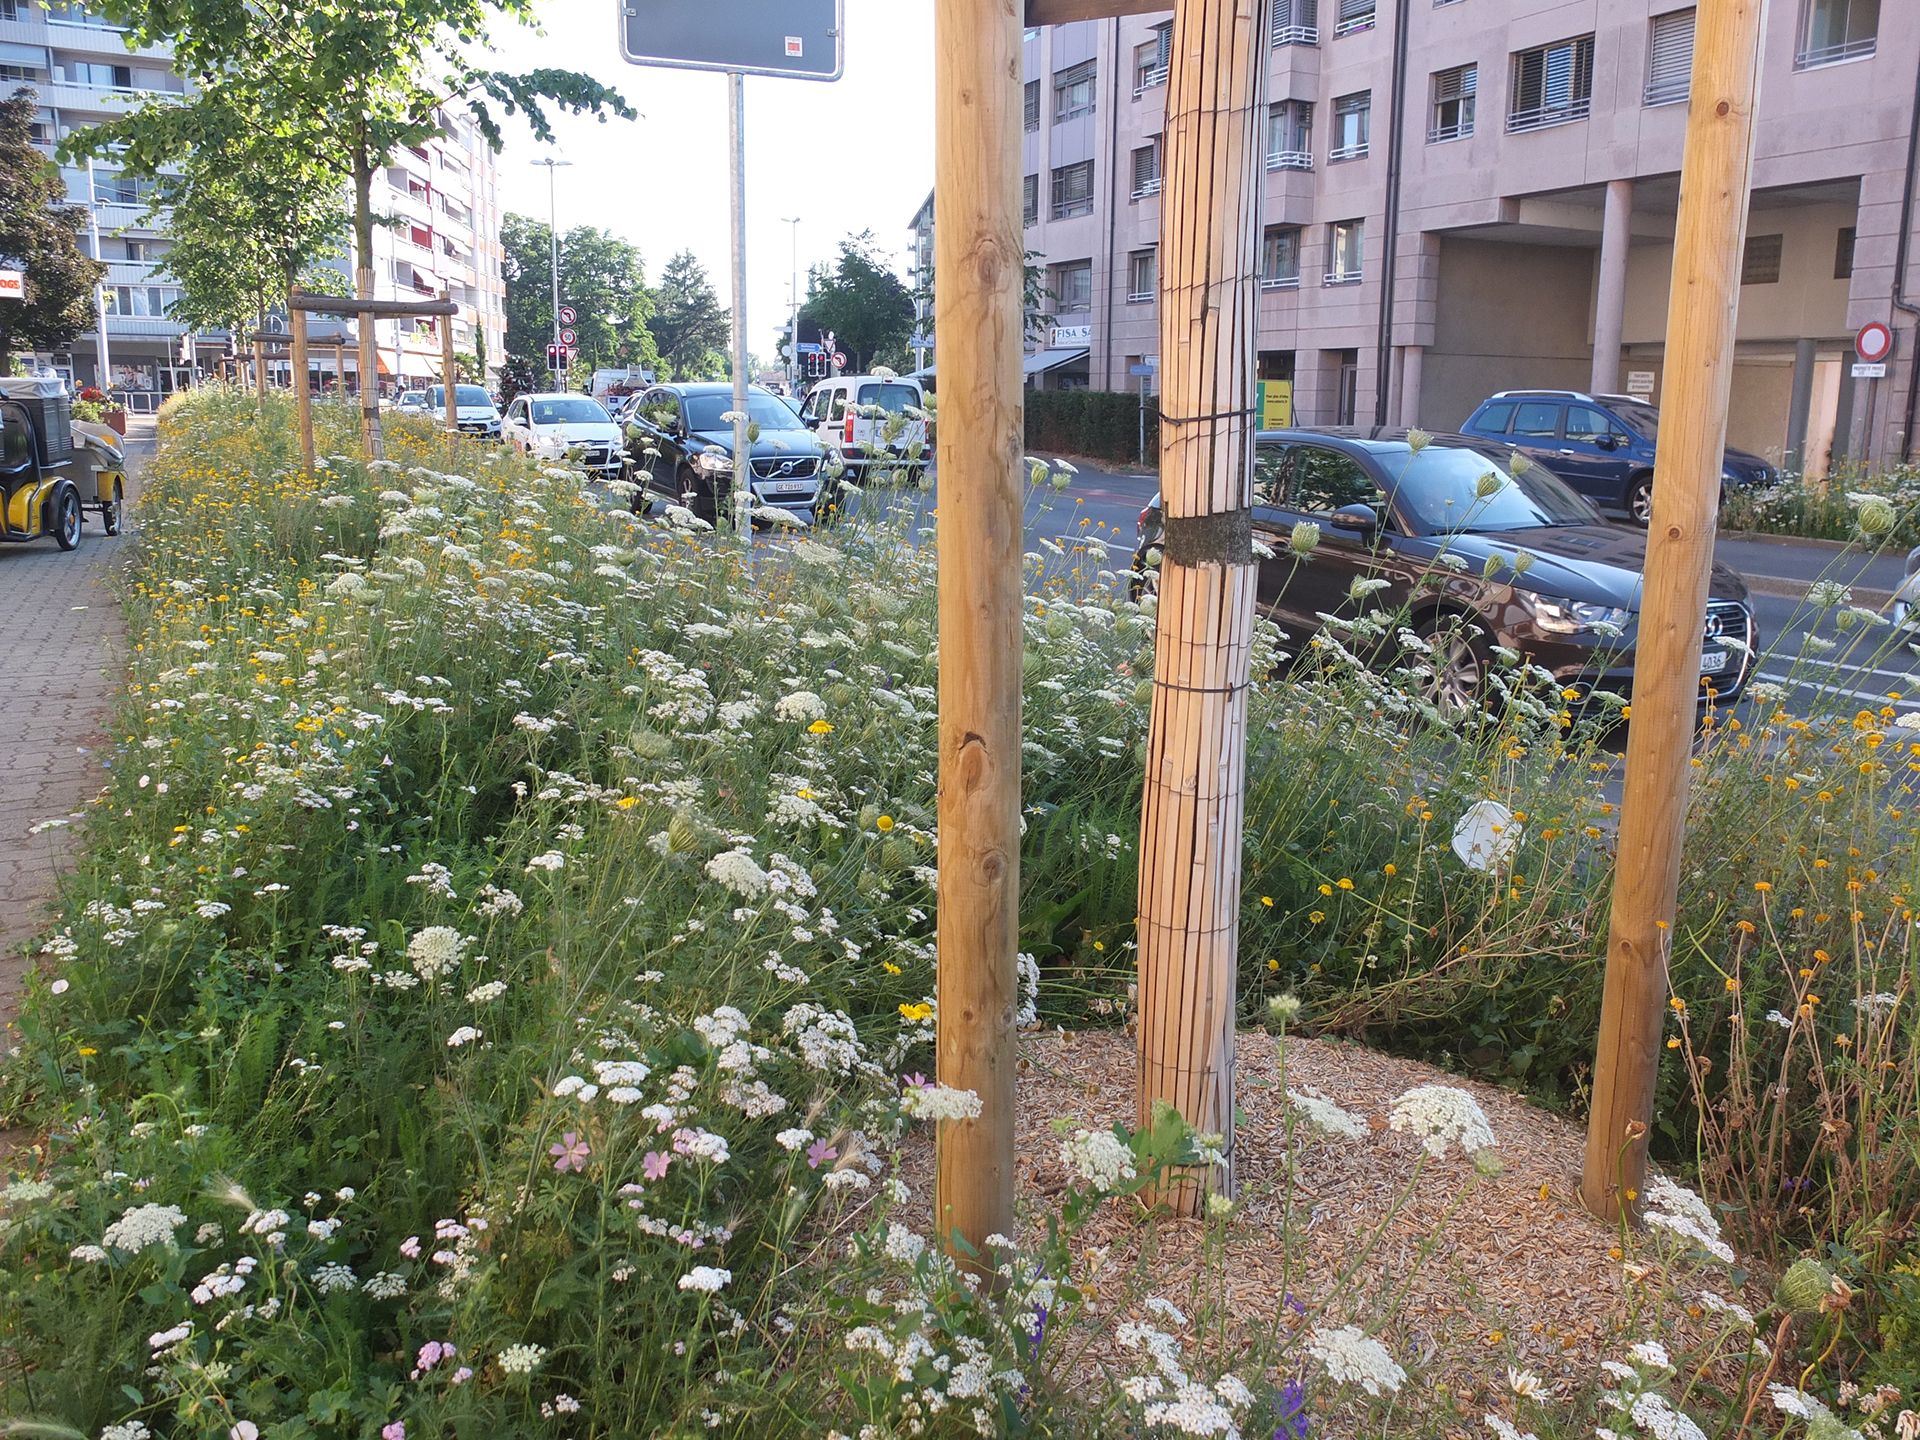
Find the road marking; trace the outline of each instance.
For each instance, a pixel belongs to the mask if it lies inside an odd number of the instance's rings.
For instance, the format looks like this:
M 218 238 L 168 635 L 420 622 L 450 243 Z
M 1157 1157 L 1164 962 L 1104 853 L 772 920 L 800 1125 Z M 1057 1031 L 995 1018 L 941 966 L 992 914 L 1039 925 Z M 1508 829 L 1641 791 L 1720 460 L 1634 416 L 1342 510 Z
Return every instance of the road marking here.
M 1920 671 L 1900 671 L 1874 666 L 1827 659 L 1815 656 L 1800 655 L 1794 663 L 1819 665 L 1859 675 L 1883 675 L 1898 680 L 1920 684 Z
M 1794 688 L 1806 688 L 1824 693 L 1845 695 L 1857 698 L 1887 703 L 1887 697 L 1884 691 L 1872 691 L 1797 678 L 1772 672 L 1759 672 L 1757 678 Z

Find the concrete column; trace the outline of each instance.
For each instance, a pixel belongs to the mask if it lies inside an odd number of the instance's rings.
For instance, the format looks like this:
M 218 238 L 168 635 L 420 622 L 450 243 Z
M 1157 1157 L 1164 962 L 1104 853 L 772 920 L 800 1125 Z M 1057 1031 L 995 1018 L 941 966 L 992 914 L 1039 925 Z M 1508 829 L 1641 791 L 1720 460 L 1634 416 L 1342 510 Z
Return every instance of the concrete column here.
M 1617 393 L 1619 386 L 1619 365 L 1623 326 L 1634 182 L 1630 179 L 1615 179 L 1607 184 L 1598 274 L 1590 390 L 1594 393 Z
M 1799 472 L 1805 469 L 1805 447 L 1810 414 L 1817 343 L 1812 338 L 1802 338 L 1796 342 L 1783 466 L 1787 470 Z
M 1399 424 L 1410 427 L 1419 425 L 1425 346 L 1408 345 L 1403 347 L 1399 399 Z
M 1855 381 L 1851 370 L 1852 356 L 1850 352 L 1843 355 L 1840 370 L 1829 470 L 1830 477 L 1837 471 L 1841 463 L 1852 451 L 1854 416 Z

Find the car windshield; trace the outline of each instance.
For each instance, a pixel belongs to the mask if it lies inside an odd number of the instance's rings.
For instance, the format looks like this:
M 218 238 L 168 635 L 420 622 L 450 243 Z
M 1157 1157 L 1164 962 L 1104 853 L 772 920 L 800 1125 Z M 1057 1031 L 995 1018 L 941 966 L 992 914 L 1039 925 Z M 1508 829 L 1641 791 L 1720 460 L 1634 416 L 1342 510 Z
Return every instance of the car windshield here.
M 694 432 L 715 432 L 730 429 L 730 423 L 721 417 L 732 412 L 732 397 L 725 393 L 689 395 L 685 401 L 689 429 Z M 753 391 L 747 397 L 747 413 L 751 422 L 763 430 L 793 430 L 802 428 L 794 412 L 769 392 Z
M 1381 456 L 1386 473 L 1397 480 L 1397 497 L 1422 531 L 1429 534 L 1508 531 L 1541 527 L 1599 523 L 1598 514 L 1592 507 L 1537 463 L 1529 465 L 1516 477 L 1505 465 L 1472 448 L 1431 445 L 1403 460 L 1393 455 Z
M 1659 412 L 1653 406 L 1641 404 L 1618 405 L 1614 411 L 1618 418 L 1641 437 L 1650 440 L 1657 439 Z
M 584 396 L 569 396 L 550 399 L 537 399 L 531 402 L 532 420 L 535 424 L 591 423 L 611 423 L 608 414 L 598 402 Z
M 860 386 L 857 402 L 862 405 L 877 405 L 895 415 L 908 407 L 918 408 L 923 401 L 916 387 L 902 384 L 876 383 Z

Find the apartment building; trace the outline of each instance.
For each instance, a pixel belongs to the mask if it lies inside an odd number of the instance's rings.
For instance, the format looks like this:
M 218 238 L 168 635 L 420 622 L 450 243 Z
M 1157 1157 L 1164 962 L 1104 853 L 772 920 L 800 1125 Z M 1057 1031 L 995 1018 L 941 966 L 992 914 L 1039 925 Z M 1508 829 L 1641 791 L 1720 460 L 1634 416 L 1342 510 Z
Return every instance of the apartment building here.
M 1492 390 L 1527 385 L 1660 394 L 1669 275 L 1693 44 L 1694 7 L 1671 0 L 1271 0 L 1260 291 L 1260 376 L 1290 382 L 1297 423 L 1388 422 L 1451 428 Z M 1905 264 L 1913 227 L 1920 5 L 1883 0 L 1774 0 L 1767 19 L 1730 424 L 1734 444 L 1822 467 L 1832 454 L 1883 458 L 1901 451 L 1911 420 L 1920 312 L 1896 266 Z M 1162 141 L 1172 18 L 1150 15 L 1029 30 L 1024 44 L 1026 246 L 1044 258 L 1056 323 L 1028 366 L 1036 384 L 1131 389 L 1159 349 L 1157 298 Z M 1891 323 L 1899 338 L 1885 378 L 1853 378 L 1852 336 L 1868 320 Z
M 376 292 L 381 298 L 434 297 L 447 290 L 463 309 L 454 322 L 456 348 L 471 353 L 480 334 L 491 368 L 503 355 L 505 326 L 499 201 L 494 156 L 468 119 L 449 110 L 441 115 L 445 134 L 398 157 L 375 188 L 375 212 L 395 217 L 395 224 L 376 229 Z M 132 410 L 149 411 L 194 378 L 193 362 L 184 358 L 185 327 L 168 317 L 180 293 L 160 264 L 168 245 L 163 217 L 148 217 L 149 183 L 121 175 L 108 163 L 61 167 L 70 200 L 92 207 L 95 225 L 86 247 L 108 266 L 103 286 L 107 375 L 100 374 L 101 337 L 90 331 L 65 351 L 38 357 L 75 384 L 108 387 Z M 168 46 L 127 49 L 123 31 L 75 4 L 44 5 L 38 0 L 0 0 L 0 88 L 30 87 L 37 93 L 36 140 L 50 157 L 59 139 L 159 95 L 184 95 L 189 87 L 174 70 Z M 437 374 L 440 343 L 432 321 L 380 323 L 380 371 L 388 386 Z M 352 340 L 350 325 L 316 327 L 315 374 L 333 379 L 332 339 Z M 205 367 L 225 341 L 201 336 L 197 359 Z M 284 331 L 284 319 L 271 316 L 266 328 Z M 354 376 L 357 364 L 349 352 L 345 370 Z M 276 371 L 283 383 L 289 374 L 283 360 Z

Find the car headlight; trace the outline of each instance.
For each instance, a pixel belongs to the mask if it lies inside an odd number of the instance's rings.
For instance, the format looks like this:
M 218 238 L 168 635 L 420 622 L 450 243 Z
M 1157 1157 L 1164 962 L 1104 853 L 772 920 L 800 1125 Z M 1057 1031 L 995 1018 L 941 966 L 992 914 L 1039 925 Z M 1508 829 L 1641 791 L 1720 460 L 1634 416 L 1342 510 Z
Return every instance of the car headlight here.
M 1597 633 L 1618 635 L 1623 632 L 1632 614 L 1628 609 L 1589 602 L 1551 599 L 1535 595 L 1532 602 L 1537 624 L 1544 631 L 1558 634 Z
M 695 458 L 695 466 L 702 474 L 715 475 L 732 472 L 733 467 L 732 458 L 723 452 L 713 451 L 704 451 Z

